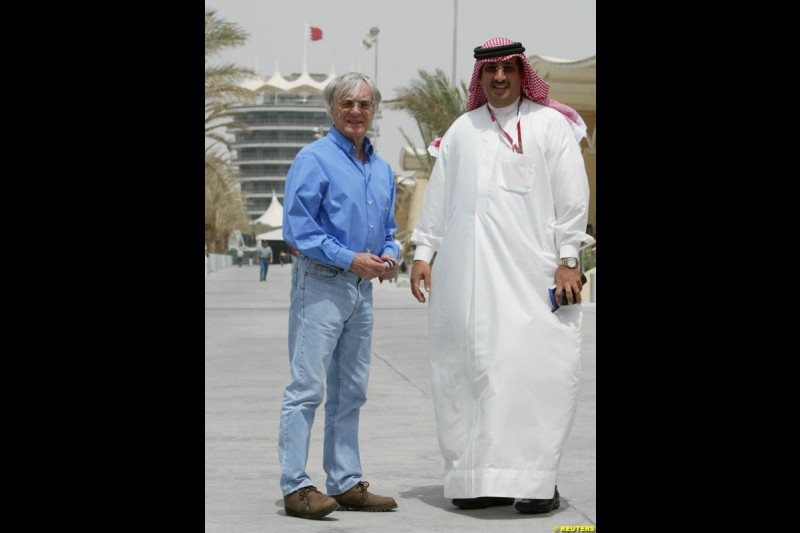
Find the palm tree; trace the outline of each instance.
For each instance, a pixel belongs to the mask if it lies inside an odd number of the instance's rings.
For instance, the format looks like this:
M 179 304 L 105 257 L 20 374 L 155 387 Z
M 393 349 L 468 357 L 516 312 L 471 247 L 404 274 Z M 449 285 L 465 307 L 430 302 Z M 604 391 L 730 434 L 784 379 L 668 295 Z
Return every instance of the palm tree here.
M 237 25 L 220 18 L 216 15 L 216 11 L 206 9 L 205 16 L 205 132 L 207 140 L 224 145 L 227 150 L 231 149 L 229 141 L 217 131 L 221 128 L 239 128 L 246 129 L 245 125 L 233 119 L 237 113 L 232 107 L 239 103 L 255 103 L 257 93 L 239 85 L 244 79 L 257 76 L 253 70 L 229 63 L 209 65 L 210 57 L 216 56 L 226 49 L 243 45 L 249 35 Z
M 229 161 L 230 143 L 223 133 L 225 128 L 247 128 L 234 118 L 238 113 L 234 107 L 239 104 L 255 102 L 257 93 L 241 86 L 241 82 L 247 78 L 256 76 L 255 71 L 230 63 L 209 65 L 209 59 L 229 48 L 243 45 L 249 35 L 238 26 L 218 17 L 214 10 L 205 10 L 205 135 L 206 139 L 205 160 L 205 226 L 208 233 L 206 239 L 211 251 L 220 252 L 226 249 L 228 235 L 235 229 L 248 229 L 247 216 L 241 194 L 236 186 L 238 182 L 238 171 Z
M 420 68 L 419 73 L 420 79 L 412 80 L 408 87 L 398 88 L 398 97 L 388 102 L 390 109 L 404 110 L 415 119 L 421 136 L 426 147 L 435 139 L 442 136 L 456 119 L 465 112 L 466 104 L 468 97 L 468 90 L 465 83 L 461 82 L 460 88 L 450 86 L 448 78 L 442 70 L 437 69 L 433 75 Z M 429 173 L 434 161 L 430 155 L 418 156 L 421 167 Z M 408 135 L 401 128 L 401 133 L 416 155 L 416 150 Z
M 468 95 L 468 88 L 462 81 L 459 87 L 451 87 L 445 73 L 439 69 L 432 74 L 420 69 L 419 79 L 411 81 L 408 87 L 398 89 L 398 97 L 386 103 L 390 109 L 404 110 L 416 121 L 419 132 L 426 147 L 435 139 L 442 136 L 456 119 L 465 112 Z M 403 250 L 416 224 L 419 211 L 435 159 L 424 149 L 417 149 L 402 127 L 400 131 L 418 162 L 420 170 L 415 173 L 412 187 L 405 188 L 398 185 L 397 202 L 395 213 L 398 226 L 396 237 L 403 242 Z
M 238 182 L 238 170 L 216 151 L 207 148 L 205 155 L 205 223 L 210 232 L 206 239 L 210 249 L 215 252 L 224 252 L 227 246 L 228 237 L 233 230 L 237 229 L 246 231 L 249 227 L 248 219 L 241 194 L 236 186 Z

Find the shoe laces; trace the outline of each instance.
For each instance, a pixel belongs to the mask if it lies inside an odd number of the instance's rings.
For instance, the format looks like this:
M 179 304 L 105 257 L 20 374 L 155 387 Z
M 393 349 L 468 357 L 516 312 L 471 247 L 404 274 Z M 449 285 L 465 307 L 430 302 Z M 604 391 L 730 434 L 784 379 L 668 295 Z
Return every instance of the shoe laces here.
M 308 493 L 311 492 L 318 492 L 318 489 L 314 486 L 308 486 L 298 489 L 298 491 L 299 499 L 308 501 Z
M 362 493 L 366 493 L 369 485 L 369 482 L 363 481 L 359 481 L 357 484 L 360 488 L 362 492 Z

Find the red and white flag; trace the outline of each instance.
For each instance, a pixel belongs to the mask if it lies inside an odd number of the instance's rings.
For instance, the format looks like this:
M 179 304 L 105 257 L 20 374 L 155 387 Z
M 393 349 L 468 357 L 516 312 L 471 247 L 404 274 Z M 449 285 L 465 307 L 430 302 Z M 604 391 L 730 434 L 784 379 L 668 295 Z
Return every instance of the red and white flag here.
M 310 40 L 312 41 L 316 41 L 321 40 L 323 36 L 323 32 L 321 28 L 313 26 L 310 26 Z

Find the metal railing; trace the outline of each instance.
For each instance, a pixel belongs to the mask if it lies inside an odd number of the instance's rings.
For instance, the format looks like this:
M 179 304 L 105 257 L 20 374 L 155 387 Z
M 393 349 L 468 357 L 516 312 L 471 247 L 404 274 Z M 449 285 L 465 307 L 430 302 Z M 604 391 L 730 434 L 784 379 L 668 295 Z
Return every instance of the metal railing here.
M 212 253 L 208 255 L 207 270 L 207 274 L 209 274 L 231 266 L 233 265 L 233 261 L 232 257 L 228 254 L 222 254 Z

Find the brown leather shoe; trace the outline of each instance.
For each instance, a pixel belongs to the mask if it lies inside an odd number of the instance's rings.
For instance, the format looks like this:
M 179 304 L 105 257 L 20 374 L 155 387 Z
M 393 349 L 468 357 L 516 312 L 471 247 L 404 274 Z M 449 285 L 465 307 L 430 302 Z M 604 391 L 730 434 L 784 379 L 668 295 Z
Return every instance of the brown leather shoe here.
M 295 491 L 284 497 L 285 512 L 289 516 L 311 519 L 319 519 L 333 512 L 338 506 L 336 500 L 320 492 L 313 486 L 306 486 Z
M 386 511 L 397 508 L 397 502 L 392 498 L 373 494 L 367 491 L 369 483 L 365 481 L 359 481 L 356 485 L 344 493 L 332 496 L 340 506 L 340 510 L 373 512 L 378 511 Z

